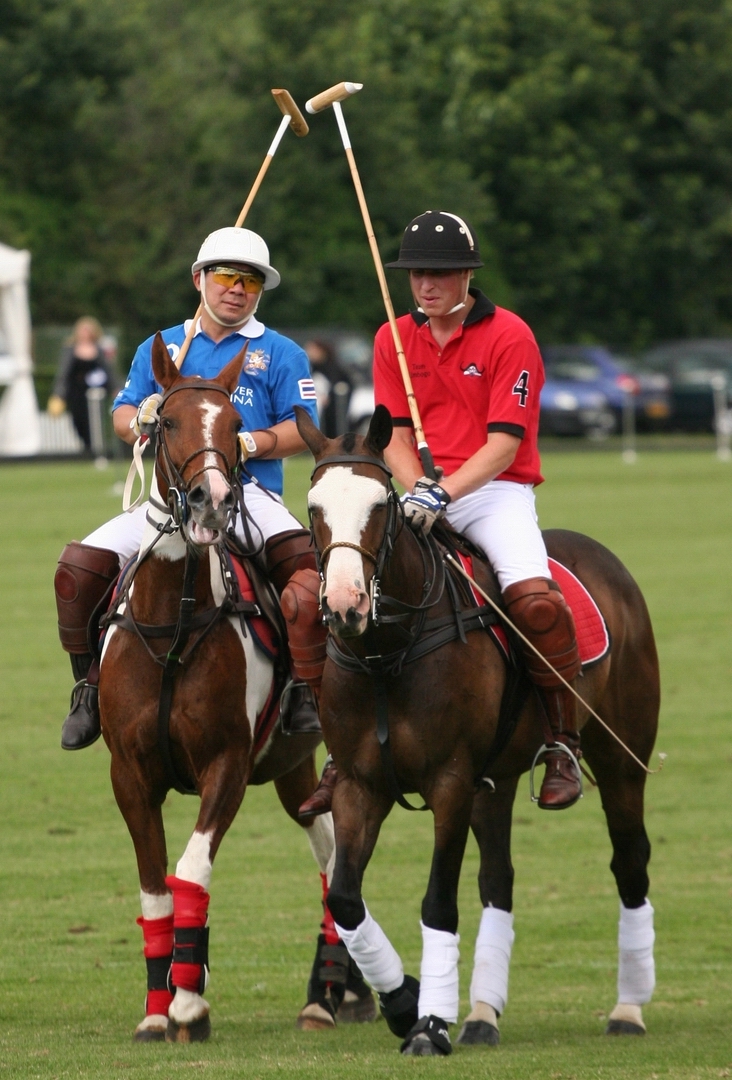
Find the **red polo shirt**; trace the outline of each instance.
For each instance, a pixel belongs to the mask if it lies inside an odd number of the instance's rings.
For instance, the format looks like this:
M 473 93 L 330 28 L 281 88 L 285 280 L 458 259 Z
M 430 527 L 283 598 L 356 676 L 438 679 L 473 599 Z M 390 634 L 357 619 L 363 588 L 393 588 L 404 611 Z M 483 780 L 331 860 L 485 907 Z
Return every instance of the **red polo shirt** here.
M 488 433 L 503 431 L 521 438 L 514 463 L 496 479 L 536 485 L 542 482 L 538 449 L 539 398 L 544 379 L 543 363 L 533 333 L 525 322 L 510 311 L 496 306 L 476 289 L 469 290 L 476 301 L 468 315 L 442 349 L 433 338 L 427 318 L 417 312 L 399 318 L 397 322 L 427 442 L 435 460 L 449 476 L 486 443 Z M 375 401 L 388 407 L 396 426 L 413 426 L 389 324 L 382 325 L 375 338 L 374 367 Z

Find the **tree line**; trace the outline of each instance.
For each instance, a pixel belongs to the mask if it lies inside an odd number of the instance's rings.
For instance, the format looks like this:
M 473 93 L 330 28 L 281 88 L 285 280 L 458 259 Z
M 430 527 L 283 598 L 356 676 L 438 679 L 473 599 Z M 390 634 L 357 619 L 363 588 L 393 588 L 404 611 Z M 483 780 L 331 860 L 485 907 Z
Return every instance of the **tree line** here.
M 234 222 L 280 119 L 269 89 L 284 85 L 299 103 L 341 79 L 364 82 L 364 90 L 344 106 L 382 256 L 394 257 L 406 221 L 427 208 L 453 210 L 469 218 L 480 238 L 486 266 L 476 280 L 493 299 L 517 309 L 544 341 L 601 341 L 634 348 L 677 336 L 730 334 L 732 326 L 732 7 L 721 0 L 533 0 L 308 0 L 125 0 L 0 0 L 0 240 L 32 250 L 32 309 L 36 322 L 67 322 L 87 311 L 122 328 L 127 342 L 180 320 L 196 309 L 189 267 L 206 232 Z M 335 325 L 372 330 L 383 318 L 380 296 L 335 120 L 329 112 L 312 117 L 307 138 L 286 135 L 246 224 L 264 234 L 284 283 L 262 306 L 268 323 L 282 327 Z M 392 275 L 398 310 L 408 305 L 403 276 Z

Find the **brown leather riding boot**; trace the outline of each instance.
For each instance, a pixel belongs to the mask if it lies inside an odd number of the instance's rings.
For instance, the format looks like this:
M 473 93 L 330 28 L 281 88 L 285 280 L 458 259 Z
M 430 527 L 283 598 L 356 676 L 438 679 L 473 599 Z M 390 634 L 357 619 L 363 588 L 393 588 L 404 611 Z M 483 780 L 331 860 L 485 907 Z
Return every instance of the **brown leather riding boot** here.
M 265 548 L 268 570 L 271 579 L 281 595 L 281 606 L 286 622 L 294 678 L 304 681 L 310 687 L 317 702 L 326 656 L 325 644 L 328 632 L 323 624 L 319 600 L 320 584 L 310 534 L 307 530 L 293 531 L 271 537 Z M 328 755 L 319 784 L 314 793 L 301 805 L 298 816 L 304 821 L 330 811 L 333 791 L 337 780 L 337 771 Z M 291 731 L 297 719 L 297 714 L 293 714 L 289 722 Z
M 60 557 L 54 581 L 58 618 L 59 635 L 62 646 L 70 655 L 72 670 L 77 681 L 72 693 L 71 707 L 63 725 L 61 741 L 62 749 L 73 750 L 84 748 L 95 742 L 101 733 L 99 718 L 97 685 L 93 677 L 88 678 L 93 660 L 89 647 L 87 636 L 89 622 L 94 611 L 119 574 L 119 558 L 116 552 L 73 541 L 65 547 Z
M 551 733 L 543 755 L 546 769 L 538 801 L 539 808 L 557 810 L 572 806 L 582 795 L 582 785 L 578 761 L 581 755 L 579 735 L 576 724 L 576 699 L 571 692 L 528 646 L 521 642 L 530 677 L 538 689 Z M 534 578 L 515 583 L 503 592 L 507 613 L 517 628 L 564 679 L 571 685 L 581 669 L 573 616 L 557 584 L 550 579 Z

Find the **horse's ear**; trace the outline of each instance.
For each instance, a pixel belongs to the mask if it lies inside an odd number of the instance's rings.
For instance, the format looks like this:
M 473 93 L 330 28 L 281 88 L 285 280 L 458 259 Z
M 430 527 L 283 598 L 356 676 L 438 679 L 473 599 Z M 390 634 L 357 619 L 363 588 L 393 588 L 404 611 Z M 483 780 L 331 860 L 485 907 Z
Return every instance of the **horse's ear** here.
M 173 362 L 160 332 L 155 335 L 152 346 L 152 365 L 154 377 L 159 385 L 166 391 L 181 377 L 179 371 Z
M 391 441 L 393 426 L 392 418 L 388 409 L 382 405 L 377 405 L 371 420 L 365 440 L 365 446 L 377 455 L 381 454 Z
M 245 345 L 239 353 L 221 371 L 214 381 L 220 384 L 226 389 L 230 396 L 234 391 L 238 385 L 248 345 Z
M 315 458 L 322 454 L 328 441 L 326 437 L 317 427 L 312 420 L 309 413 L 302 406 L 295 405 L 294 408 L 297 428 L 300 435 Z

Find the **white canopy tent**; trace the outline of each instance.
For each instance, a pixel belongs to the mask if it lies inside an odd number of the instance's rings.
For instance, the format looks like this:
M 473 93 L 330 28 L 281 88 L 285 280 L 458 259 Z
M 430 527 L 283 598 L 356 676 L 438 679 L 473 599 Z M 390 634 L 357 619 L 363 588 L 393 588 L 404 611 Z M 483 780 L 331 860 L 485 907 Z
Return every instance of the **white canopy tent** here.
M 0 404 L 0 456 L 31 456 L 41 451 L 41 429 L 38 405 L 32 377 L 31 328 L 27 286 L 30 266 L 30 251 L 22 252 L 0 243 L 0 336 L 5 344 L 0 359 L 0 382 L 7 385 Z

